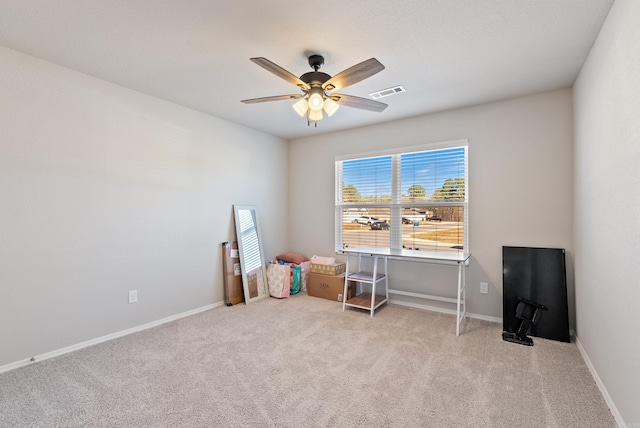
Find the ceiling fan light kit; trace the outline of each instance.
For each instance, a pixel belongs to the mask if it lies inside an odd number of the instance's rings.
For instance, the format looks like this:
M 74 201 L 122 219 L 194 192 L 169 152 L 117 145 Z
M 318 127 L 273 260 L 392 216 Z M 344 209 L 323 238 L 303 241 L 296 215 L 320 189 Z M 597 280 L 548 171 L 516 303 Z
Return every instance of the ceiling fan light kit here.
M 310 124 L 310 122 L 314 122 L 316 123 L 323 118 L 322 110 L 311 110 L 311 108 L 308 112 L 308 120 Z
M 340 105 L 371 111 L 382 112 L 388 105 L 377 101 L 348 95 L 333 93 L 328 93 L 359 82 L 383 70 L 384 66 L 376 59 L 372 58 L 347 69 L 332 77 L 325 73 L 318 71 L 324 63 L 324 58 L 320 55 L 311 55 L 307 60 L 314 71 L 305 73 L 299 78 L 281 67 L 263 57 L 251 58 L 252 61 L 279 77 L 299 87 L 304 94 L 283 95 L 242 100 L 245 104 L 292 99 L 299 99 L 292 106 L 295 112 L 301 116 L 307 116 L 308 126 L 313 122 L 317 127 L 317 122 L 323 119 L 323 109 L 329 118 L 338 110 Z
M 339 104 L 334 101 L 330 98 L 325 98 L 323 108 L 326 113 L 328 117 L 330 117 L 338 110 L 339 106 Z
M 314 111 L 318 111 L 322 110 L 325 96 L 321 88 L 319 87 L 312 87 L 307 94 L 308 98 L 309 109 Z
M 302 98 L 292 105 L 293 109 L 302 117 L 305 115 L 308 109 L 308 103 L 306 99 Z

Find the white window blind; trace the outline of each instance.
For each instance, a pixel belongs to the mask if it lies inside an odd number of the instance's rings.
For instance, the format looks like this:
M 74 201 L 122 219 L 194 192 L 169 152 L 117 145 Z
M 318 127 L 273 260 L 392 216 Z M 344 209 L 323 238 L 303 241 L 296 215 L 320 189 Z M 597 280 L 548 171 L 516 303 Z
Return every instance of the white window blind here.
M 466 169 L 465 148 L 451 148 L 453 149 L 436 150 L 424 152 L 410 153 L 400 155 L 401 164 L 397 171 L 402 184 L 403 191 L 402 196 L 403 200 L 414 202 L 425 201 L 436 202 L 465 202 L 465 185 Z
M 336 161 L 336 252 L 346 248 L 363 247 L 385 248 L 435 252 L 468 252 L 468 174 L 467 147 L 466 142 L 430 150 L 411 150 L 395 153 Z
M 344 183 L 342 198 L 344 203 L 363 204 L 369 204 L 379 202 L 389 202 L 392 194 L 392 156 L 379 157 L 360 159 L 342 163 L 342 171 L 343 177 L 347 177 L 348 183 Z

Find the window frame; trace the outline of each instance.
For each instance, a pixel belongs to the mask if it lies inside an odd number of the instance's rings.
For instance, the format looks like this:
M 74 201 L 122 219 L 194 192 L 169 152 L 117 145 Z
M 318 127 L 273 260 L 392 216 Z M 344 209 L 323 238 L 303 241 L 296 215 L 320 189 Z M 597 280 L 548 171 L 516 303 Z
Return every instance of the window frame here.
M 402 250 L 402 216 L 403 209 L 414 207 L 463 207 L 463 247 L 457 251 L 435 251 L 442 254 L 465 253 L 470 253 L 469 242 L 469 148 L 468 139 L 450 141 L 381 151 L 354 154 L 335 157 L 335 237 L 334 244 L 336 254 L 342 254 L 346 251 L 343 247 L 343 209 L 353 209 L 388 208 L 390 212 L 390 238 L 389 247 L 377 247 L 383 249 Z M 402 189 L 400 165 L 402 155 L 414 153 L 444 150 L 456 148 L 464 148 L 464 200 L 450 202 L 438 201 L 402 201 Z M 348 161 L 380 157 L 391 156 L 392 167 L 391 184 L 392 194 L 391 201 L 378 203 L 366 202 L 346 202 L 342 201 L 343 179 L 342 163 Z M 415 250 L 416 253 L 429 253 L 433 255 L 433 251 L 421 250 Z

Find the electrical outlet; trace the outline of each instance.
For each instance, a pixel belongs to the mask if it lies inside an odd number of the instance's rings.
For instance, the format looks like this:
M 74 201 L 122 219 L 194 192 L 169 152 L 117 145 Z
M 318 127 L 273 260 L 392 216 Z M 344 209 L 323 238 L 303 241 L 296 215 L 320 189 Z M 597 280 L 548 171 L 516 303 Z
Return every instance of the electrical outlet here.
M 342 301 L 342 294 L 338 294 L 338 301 Z
M 480 285 L 480 293 L 484 294 L 488 294 L 488 283 L 485 282 L 481 282 Z
M 138 299 L 138 297 L 137 290 L 132 290 L 128 292 L 128 302 L 129 304 L 136 303 Z

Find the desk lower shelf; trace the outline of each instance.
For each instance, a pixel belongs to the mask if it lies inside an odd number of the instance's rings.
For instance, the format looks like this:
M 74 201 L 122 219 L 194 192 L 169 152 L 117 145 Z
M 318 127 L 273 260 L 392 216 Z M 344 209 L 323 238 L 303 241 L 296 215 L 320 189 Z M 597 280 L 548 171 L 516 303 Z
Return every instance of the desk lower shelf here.
M 356 273 L 348 273 L 348 281 L 360 282 L 372 284 L 374 281 L 373 274 L 374 273 L 370 272 L 361 271 Z M 385 274 L 377 273 L 375 280 L 376 283 L 381 281 L 385 278 Z
M 387 256 L 382 256 L 384 263 L 384 273 L 380 273 L 378 269 L 378 264 L 379 256 L 373 254 L 373 272 L 361 271 L 362 263 L 362 254 L 358 254 L 358 271 L 351 274 L 350 265 L 350 255 L 352 254 L 347 253 L 345 284 L 344 289 L 347 290 L 347 286 L 349 282 L 355 282 L 361 294 L 355 296 L 347 300 L 343 301 L 343 311 L 348 307 L 353 307 L 363 309 L 369 311 L 372 318 L 376 309 L 389 301 L 387 267 Z M 376 285 L 381 282 L 384 284 L 384 295 L 380 295 L 376 293 Z M 364 293 L 362 289 L 362 284 L 370 284 L 370 293 Z
M 345 303 L 346 306 L 359 308 L 367 310 L 371 310 L 371 303 L 372 299 L 371 297 L 371 293 L 362 293 L 358 295 L 347 300 Z M 374 303 L 374 310 L 383 304 L 387 302 L 387 297 L 383 295 L 376 295 Z

